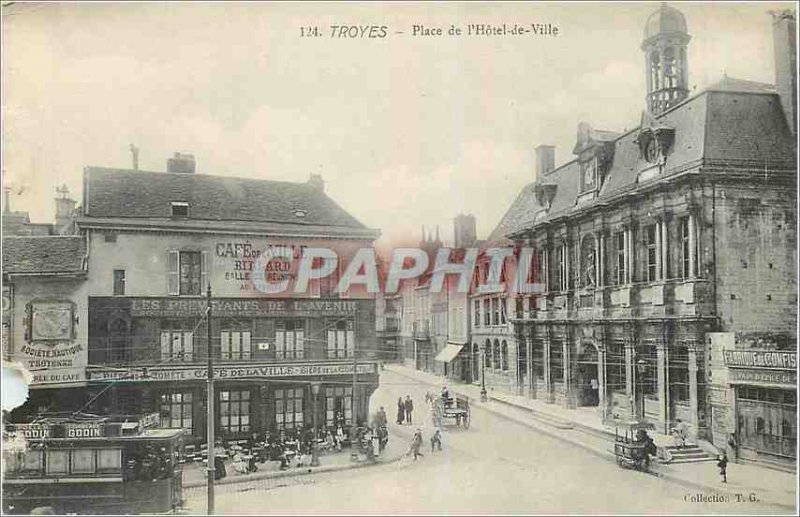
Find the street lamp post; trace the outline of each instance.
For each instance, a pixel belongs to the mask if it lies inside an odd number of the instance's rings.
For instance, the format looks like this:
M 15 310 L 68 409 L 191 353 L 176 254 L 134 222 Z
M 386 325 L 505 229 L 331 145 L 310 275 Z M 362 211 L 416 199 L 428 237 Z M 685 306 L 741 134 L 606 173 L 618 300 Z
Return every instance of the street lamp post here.
M 357 343 L 354 339 L 353 346 L 353 368 L 352 387 L 351 410 L 351 461 L 358 461 L 358 449 L 356 427 L 357 417 L 356 404 L 357 374 Z
M 318 455 L 318 413 L 317 415 L 318 407 L 318 396 L 320 389 L 320 382 L 314 382 L 311 384 L 313 399 L 313 426 L 314 430 L 313 434 L 312 451 L 312 461 L 311 466 L 315 467 L 320 465 Z
M 637 389 L 636 390 L 636 418 L 637 422 L 644 422 L 644 407 L 643 409 L 644 401 L 644 383 L 643 379 L 646 368 L 646 361 L 643 359 L 639 359 L 636 364 L 638 381 L 636 384 Z

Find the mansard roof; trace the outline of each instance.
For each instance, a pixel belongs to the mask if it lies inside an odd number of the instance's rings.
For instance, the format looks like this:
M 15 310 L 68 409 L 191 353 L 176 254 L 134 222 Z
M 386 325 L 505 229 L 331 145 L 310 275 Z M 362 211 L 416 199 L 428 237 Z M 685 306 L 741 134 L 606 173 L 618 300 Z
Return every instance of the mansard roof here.
M 510 238 L 541 223 L 578 212 L 639 188 L 641 184 L 656 182 L 690 169 L 712 164 L 723 164 L 727 167 L 750 167 L 757 165 L 762 168 L 779 169 L 794 169 L 796 157 L 796 144 L 786 122 L 778 96 L 771 85 L 729 78 L 725 79 L 658 116 L 642 117 L 641 125 L 669 128 L 674 137 L 662 174 L 639 184 L 639 174 L 647 165 L 637 142 L 640 126 L 616 137 L 613 143 L 613 155 L 598 196 L 593 200 L 576 205 L 579 192 L 580 162 L 574 160 L 559 166 L 537 181 L 556 189 L 549 211 L 538 207 L 524 196 L 528 190 L 536 190 L 529 185 L 525 188 L 493 233 L 495 239 L 500 235 Z M 520 216 L 521 211 L 531 216 L 526 218 Z
M 311 184 L 280 181 L 217 176 L 191 173 L 174 173 L 139 171 L 88 166 L 85 171 L 84 205 L 84 220 L 102 218 L 120 220 L 136 219 L 141 222 L 170 223 L 172 202 L 189 203 L 189 217 L 174 221 L 177 226 L 203 221 L 226 226 L 241 223 L 293 227 L 315 227 L 375 234 L 373 238 L 377 237 L 377 231 L 371 230 L 347 212 L 321 190 Z

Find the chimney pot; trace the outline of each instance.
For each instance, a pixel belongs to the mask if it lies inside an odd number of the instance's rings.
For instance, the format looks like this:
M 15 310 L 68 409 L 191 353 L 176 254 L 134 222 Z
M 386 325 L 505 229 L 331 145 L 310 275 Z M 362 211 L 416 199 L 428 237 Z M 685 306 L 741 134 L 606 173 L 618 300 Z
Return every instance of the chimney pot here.
M 307 183 L 317 190 L 324 193 L 325 189 L 325 184 L 323 180 L 321 175 L 317 174 L 311 174 Z
M 195 157 L 191 154 L 183 154 L 175 151 L 173 158 L 168 158 L 167 163 L 167 171 L 171 173 L 195 173 L 196 167 Z

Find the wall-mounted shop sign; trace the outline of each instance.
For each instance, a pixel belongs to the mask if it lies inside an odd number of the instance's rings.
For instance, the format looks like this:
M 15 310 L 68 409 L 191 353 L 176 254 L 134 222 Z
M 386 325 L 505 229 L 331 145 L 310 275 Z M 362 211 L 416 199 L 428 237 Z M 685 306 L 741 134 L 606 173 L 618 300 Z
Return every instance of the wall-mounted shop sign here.
M 352 315 L 357 313 L 359 309 L 359 301 L 351 300 L 301 300 L 279 299 L 272 300 L 266 299 L 212 299 L 212 305 L 213 317 L 273 317 L 288 316 L 307 317 Z M 201 317 L 205 312 L 207 304 L 206 299 L 135 298 L 131 298 L 131 317 Z
M 797 383 L 797 372 L 788 370 L 750 369 L 741 369 L 737 368 L 730 371 L 729 383 L 734 384 L 739 384 L 762 385 L 795 387 Z
M 252 378 L 250 379 L 320 375 L 353 375 L 353 363 L 335 364 L 273 365 L 221 366 L 213 368 L 216 380 L 239 379 Z M 88 376 L 89 381 L 102 381 L 167 382 L 195 380 L 205 380 L 207 376 L 207 369 L 199 366 L 183 367 L 144 368 L 127 372 L 98 369 L 89 371 Z M 357 369 L 358 374 L 377 374 L 377 365 L 371 362 L 358 364 Z
M 30 341 L 65 341 L 72 340 L 74 335 L 74 304 L 69 301 L 36 301 L 30 303 L 29 310 L 30 318 L 29 329 Z
M 726 366 L 734 368 L 754 368 L 791 369 L 796 371 L 797 365 L 797 353 L 793 351 L 753 350 L 724 350 L 724 358 Z

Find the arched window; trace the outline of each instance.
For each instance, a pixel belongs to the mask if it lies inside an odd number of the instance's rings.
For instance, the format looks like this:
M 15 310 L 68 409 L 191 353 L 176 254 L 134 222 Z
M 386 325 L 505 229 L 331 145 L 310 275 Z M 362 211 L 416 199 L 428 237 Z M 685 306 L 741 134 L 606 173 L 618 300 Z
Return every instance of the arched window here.
M 485 345 L 484 356 L 484 363 L 486 368 L 492 368 L 493 363 L 492 358 L 492 349 L 491 342 L 488 338 Z
M 502 342 L 501 355 L 501 366 L 503 371 L 507 371 L 509 369 L 508 354 L 508 346 L 505 340 Z
M 493 355 L 494 365 L 495 369 L 501 369 L 501 360 L 500 345 L 499 340 L 495 339 L 494 344 L 494 351 Z
M 480 350 L 478 344 L 474 343 L 472 346 L 473 366 L 473 381 L 478 379 L 480 370 Z

